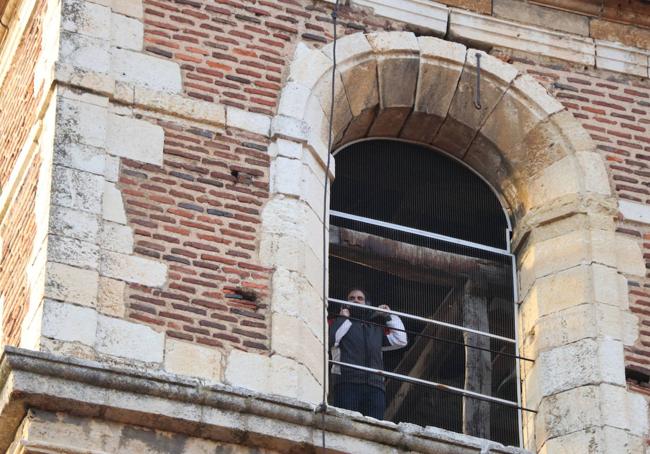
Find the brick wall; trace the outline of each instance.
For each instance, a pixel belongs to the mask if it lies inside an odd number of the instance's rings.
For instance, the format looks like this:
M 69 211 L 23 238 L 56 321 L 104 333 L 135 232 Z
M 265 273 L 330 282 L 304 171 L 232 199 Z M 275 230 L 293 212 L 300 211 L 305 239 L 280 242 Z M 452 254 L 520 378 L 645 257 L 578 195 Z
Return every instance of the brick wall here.
M 37 156 L 32 162 L 22 181 L 16 182 L 19 186 L 15 197 L 0 220 L 0 236 L 2 243 L 0 254 L 0 296 L 4 301 L 2 314 L 3 342 L 12 345 L 17 345 L 20 339 L 20 328 L 25 314 L 29 290 L 26 271 L 30 260 L 35 229 L 34 202 L 40 160 Z M 34 70 L 41 47 L 43 18 L 46 1 L 39 1 L 31 20 L 26 28 L 24 38 L 13 57 L 11 68 L 0 88 L 0 149 L 2 153 L 0 160 L 0 187 L 4 193 L 10 190 L 6 185 L 31 128 L 39 114 L 37 103 L 41 93 L 34 93 Z
M 185 94 L 195 98 L 218 102 L 254 112 L 274 115 L 288 64 L 298 39 L 317 47 L 331 40 L 331 4 L 309 0 L 217 0 L 210 2 L 195 0 L 178 0 L 174 2 L 159 0 L 145 0 L 145 49 L 150 53 L 169 58 L 179 63 L 182 68 Z M 340 15 L 341 33 L 351 33 L 381 29 L 403 29 L 404 25 L 390 23 L 367 14 L 352 14 L 349 8 L 343 8 Z
M 34 212 L 34 205 L 40 160 L 37 156 L 31 165 L 19 190 L 16 198 L 0 226 L 0 237 L 3 241 L 0 262 L 0 294 L 4 300 L 4 307 L 2 317 L 2 323 L 4 338 L 2 342 L 9 345 L 19 345 L 21 330 L 21 324 L 25 315 L 30 291 L 27 273 L 32 250 L 32 243 L 36 228 Z
M 162 167 L 123 160 L 119 182 L 129 223 L 134 229 L 135 250 L 137 254 L 162 260 L 169 266 L 168 284 L 161 290 L 133 285 L 128 290 L 128 318 L 164 328 L 169 336 L 213 346 L 229 345 L 244 349 L 268 350 L 269 330 L 268 298 L 270 270 L 259 265 L 258 250 L 261 208 L 268 197 L 269 158 L 266 139 L 239 131 L 213 131 L 176 123 L 159 121 L 165 132 L 164 163 Z
M 9 71 L 0 88 L 0 126 L 0 149 L 2 149 L 2 159 L 0 159 L 0 187 L 5 185 L 28 134 L 38 115 L 36 103 L 40 97 L 40 93 L 34 93 L 34 72 L 38 56 L 41 50 L 42 28 L 42 21 L 46 2 L 41 0 L 35 10 L 33 18 L 27 27 L 23 41 L 15 54 Z

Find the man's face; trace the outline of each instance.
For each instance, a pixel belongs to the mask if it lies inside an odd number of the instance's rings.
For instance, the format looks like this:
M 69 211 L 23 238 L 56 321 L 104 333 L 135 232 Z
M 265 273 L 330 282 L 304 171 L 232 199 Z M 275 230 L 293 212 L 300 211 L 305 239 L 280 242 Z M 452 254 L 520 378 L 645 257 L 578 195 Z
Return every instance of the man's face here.
M 366 304 L 365 296 L 362 291 L 356 290 L 352 290 L 348 295 L 347 299 L 351 302 L 359 304 Z

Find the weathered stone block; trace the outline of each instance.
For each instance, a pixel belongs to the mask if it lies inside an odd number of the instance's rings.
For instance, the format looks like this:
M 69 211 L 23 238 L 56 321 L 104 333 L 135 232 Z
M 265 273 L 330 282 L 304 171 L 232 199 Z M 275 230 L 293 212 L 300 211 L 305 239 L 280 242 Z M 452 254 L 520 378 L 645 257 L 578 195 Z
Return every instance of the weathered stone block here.
M 222 377 L 222 353 L 217 349 L 186 342 L 170 338 L 166 338 L 165 347 L 164 370 L 177 374 L 204 378 L 211 381 L 221 381 Z
M 131 254 L 133 251 L 133 232 L 131 227 L 111 222 L 103 222 L 99 238 L 99 246 L 103 249 L 126 254 Z
M 613 42 L 596 40 L 596 67 L 599 68 L 622 73 L 632 74 L 643 77 L 648 77 L 650 51 L 626 46 Z
M 494 16 L 515 21 L 529 24 L 544 28 L 548 28 L 572 34 L 576 34 L 589 37 L 590 19 L 586 16 L 544 7 L 515 0 L 493 0 L 492 8 Z
M 125 103 L 134 103 L 145 108 L 163 112 L 168 112 L 173 111 L 179 116 L 208 123 L 209 124 L 223 126 L 226 124 L 226 107 L 221 104 L 199 100 L 178 94 L 169 93 L 137 85 L 133 86 L 118 82 L 116 85 L 116 91 L 123 89 L 124 93 L 123 95 Z M 257 119 L 254 120 L 254 116 L 260 114 L 252 114 L 253 118 L 248 118 L 251 124 L 245 123 L 241 126 L 246 130 L 253 132 L 257 132 Z M 133 98 L 129 102 L 129 97 Z M 238 111 L 239 109 L 231 108 Z
M 521 51 L 525 53 L 536 54 L 590 66 L 594 66 L 594 45 L 592 40 L 581 36 L 573 36 L 539 27 L 514 23 L 509 21 L 458 10 L 453 10 L 450 16 L 449 35 L 450 39 L 469 43 L 474 46 L 479 47 L 494 46 Z
M 106 143 L 107 152 L 114 155 L 127 158 L 138 161 L 158 165 L 162 165 L 164 140 L 164 131 L 160 126 L 152 124 L 146 121 L 121 116 L 109 113 Z
M 110 52 L 110 71 L 116 80 L 127 82 L 148 87 L 152 89 L 174 93 L 178 93 L 182 91 L 182 83 L 180 69 L 178 64 L 165 59 L 144 54 L 125 49 L 112 48 Z
M 294 82 L 289 82 L 283 88 L 279 102 L 278 109 L 278 115 L 281 115 L 298 119 L 302 119 L 305 111 L 307 101 L 309 98 L 311 91 L 309 88 Z
M 110 41 L 112 46 L 138 51 L 142 50 L 144 30 L 143 23 L 139 20 L 135 19 L 119 14 L 111 14 Z
M 312 49 L 302 42 L 298 42 L 289 70 L 288 82 L 295 82 L 310 89 L 324 76 L 330 71 L 333 63 L 325 54 L 316 49 Z
M 99 248 L 97 245 L 71 238 L 50 235 L 48 238 L 48 252 L 47 257 L 49 261 L 66 264 L 83 268 L 97 270 L 99 262 Z
M 164 334 L 155 331 L 148 326 L 97 314 L 97 335 L 95 347 L 99 353 L 151 363 L 159 363 L 163 362 L 164 342 Z
M 102 254 L 100 268 L 100 275 L 133 283 L 156 287 L 160 287 L 165 284 L 167 267 L 162 263 L 149 259 L 108 251 L 103 251 Z
M 72 66 L 76 68 L 102 73 L 109 73 L 111 69 L 111 57 L 108 40 L 64 31 L 60 35 L 60 44 L 59 57 L 61 62 Z
M 272 320 L 271 348 L 275 353 L 294 360 L 308 368 L 311 373 L 316 377 L 322 377 L 323 373 L 323 344 L 320 339 L 322 332 L 317 335 L 301 320 L 297 318 L 277 313 L 273 313 Z M 287 336 L 287 333 L 294 333 L 295 337 L 291 336 Z M 301 339 L 297 343 L 296 339 Z
M 52 199 L 53 203 L 64 207 L 71 208 L 92 213 L 99 213 L 101 210 L 101 202 L 103 183 L 103 178 L 97 175 L 68 168 L 59 166 L 53 166 L 52 180 Z
M 66 146 L 72 143 L 78 143 L 101 148 L 105 146 L 106 132 L 106 120 L 107 114 L 105 108 L 99 106 L 73 100 L 60 98 L 58 102 L 57 113 L 56 136 L 57 147 Z
M 58 263 L 49 262 L 47 265 L 45 289 L 45 297 L 64 301 L 84 306 L 95 307 L 97 299 L 98 285 L 98 271 L 81 269 Z
M 102 148 L 93 147 L 77 143 L 69 143 L 67 144 L 58 144 L 55 149 L 54 156 L 54 164 L 61 165 L 86 172 L 93 173 L 99 175 L 103 175 L 105 167 L 105 152 Z
M 592 18 L 590 22 L 590 36 L 595 39 L 614 42 L 618 42 L 626 46 L 635 47 L 643 49 L 650 49 L 650 30 L 645 28 L 637 27 L 630 25 L 626 25 L 596 18 Z
M 143 5 L 141 1 L 125 0 L 111 0 L 111 8 L 113 12 L 138 19 L 142 20 L 143 16 Z
M 73 342 L 79 342 L 85 345 L 92 346 L 95 342 L 97 323 L 97 312 L 93 309 L 81 307 L 66 303 L 61 303 L 50 300 L 43 301 L 42 326 L 42 335 L 46 337 L 62 341 Z
M 539 352 L 535 365 L 526 376 L 527 398 L 532 405 L 539 402 L 545 397 L 590 384 L 607 383 L 624 386 L 625 382 L 623 351 L 623 346 L 620 341 L 595 339 L 584 339 L 571 344 Z
M 62 2 L 61 26 L 63 30 L 105 40 L 109 37 L 111 18 L 111 13 L 110 8 L 83 0 L 66 0 Z
M 272 283 L 271 302 L 271 309 L 273 313 L 295 318 L 302 321 L 311 331 L 313 336 L 318 337 L 322 329 L 322 320 L 323 316 L 322 309 L 322 295 L 317 292 L 315 288 L 311 286 L 304 276 L 297 272 L 290 271 L 282 267 L 277 267 L 273 275 Z
M 372 33 L 367 35 L 368 41 L 377 55 L 380 108 L 403 107 L 413 108 L 419 64 L 419 46 L 418 41 L 414 34 L 405 32 L 388 32 L 386 33 Z
M 92 243 L 96 243 L 98 239 L 99 225 L 98 215 L 82 211 L 56 205 L 52 205 L 50 215 L 49 231 L 56 235 L 68 237 Z
M 270 189 L 272 193 L 279 193 L 294 197 L 300 198 L 303 193 L 303 177 L 304 167 L 301 161 L 294 159 L 288 159 L 280 157 L 274 159 L 271 165 L 271 185 Z

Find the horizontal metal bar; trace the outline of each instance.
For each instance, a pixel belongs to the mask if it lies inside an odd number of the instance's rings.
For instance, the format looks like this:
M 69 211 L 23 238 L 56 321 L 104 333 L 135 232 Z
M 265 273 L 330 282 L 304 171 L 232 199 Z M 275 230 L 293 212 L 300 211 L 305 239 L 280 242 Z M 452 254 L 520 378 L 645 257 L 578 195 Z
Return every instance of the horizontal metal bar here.
M 347 319 L 366 323 L 371 325 L 384 327 L 394 331 L 400 331 L 414 336 L 418 336 L 441 342 L 471 348 L 496 354 L 496 356 L 504 356 L 515 359 L 520 359 L 534 363 L 536 360 L 514 354 L 507 353 L 483 347 L 467 344 L 465 342 L 455 341 L 425 334 L 416 331 L 391 327 L 387 325 L 357 318 L 351 316 Z
M 487 395 L 459 388 L 425 380 L 413 377 L 405 376 L 400 374 L 348 363 L 333 360 L 329 360 L 329 363 L 377 374 L 383 376 L 397 379 L 403 381 L 435 388 L 441 390 L 459 394 L 482 400 L 488 401 L 527 411 L 536 412 L 521 406 L 516 402 Z
M 383 309 L 376 307 L 333 298 L 328 298 L 328 301 L 375 311 L 398 315 L 398 316 L 446 327 L 448 328 L 462 331 L 476 334 L 492 338 L 511 343 L 516 344 L 516 340 L 494 334 L 481 331 L 449 323 L 410 314 L 392 310 Z
M 480 244 L 443 235 L 395 224 L 364 217 L 341 212 L 333 210 L 330 210 L 330 216 L 333 216 L 379 226 L 417 235 L 439 240 L 472 248 L 486 251 L 501 255 L 512 256 L 510 251 L 496 248 Z

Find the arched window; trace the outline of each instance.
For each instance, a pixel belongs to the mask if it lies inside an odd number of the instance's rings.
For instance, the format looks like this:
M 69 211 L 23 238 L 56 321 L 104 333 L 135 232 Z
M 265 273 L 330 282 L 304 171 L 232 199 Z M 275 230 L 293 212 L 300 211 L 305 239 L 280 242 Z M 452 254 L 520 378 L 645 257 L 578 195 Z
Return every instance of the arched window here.
M 330 332 L 333 370 L 331 396 L 337 397 L 337 390 L 346 380 L 345 371 L 358 382 L 369 384 L 383 383 L 385 394 L 384 420 L 439 427 L 512 445 L 520 445 L 519 386 L 515 320 L 514 269 L 513 256 L 509 250 L 509 221 L 499 200 L 490 187 L 476 174 L 453 159 L 423 146 L 388 140 L 370 140 L 348 146 L 336 154 L 336 177 L 331 194 L 329 273 L 329 317 L 331 325 L 340 318 L 341 309 L 354 309 L 348 319 L 361 326 L 388 325 L 386 314 L 399 315 L 408 338 L 407 346 L 383 352 L 383 375 L 361 345 L 348 345 L 364 337 L 345 339 L 344 330 L 338 330 L 339 340 Z M 391 310 L 382 317 L 371 318 L 376 311 L 345 302 L 351 288 L 363 288 L 373 306 L 388 305 Z M 342 358 L 340 348 L 361 349 L 357 357 Z

